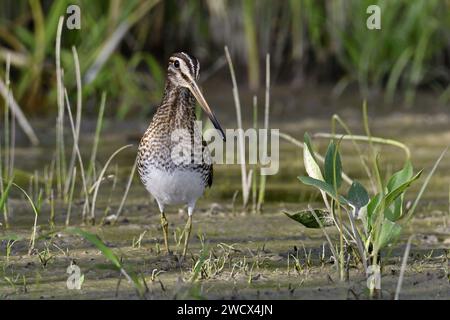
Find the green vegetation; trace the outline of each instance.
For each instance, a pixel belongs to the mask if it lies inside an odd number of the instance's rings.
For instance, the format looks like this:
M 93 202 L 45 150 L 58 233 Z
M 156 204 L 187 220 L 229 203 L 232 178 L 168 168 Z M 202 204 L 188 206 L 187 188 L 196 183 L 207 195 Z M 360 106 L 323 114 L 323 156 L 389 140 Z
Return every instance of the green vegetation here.
M 133 273 L 127 272 L 123 265 L 121 260 L 111 249 L 107 247 L 101 239 L 96 235 L 77 228 L 68 229 L 69 232 L 79 235 L 99 249 L 106 259 L 108 259 L 119 272 L 127 279 L 129 283 L 133 285 L 139 297 L 144 298 L 145 296 L 145 288 L 137 276 Z
M 341 280 L 345 279 L 346 268 L 348 268 L 347 255 L 354 253 L 363 266 L 365 273 L 369 276 L 368 267 L 381 265 L 380 256 L 381 251 L 398 240 L 403 228 L 407 225 L 414 213 L 416 207 L 436 168 L 442 159 L 447 150 L 441 154 L 417 195 L 413 205 L 408 208 L 405 204 L 405 194 L 414 182 L 420 178 L 422 171 L 413 174 L 413 167 L 409 158 L 410 151 L 399 142 L 393 142 L 379 138 L 374 138 L 379 142 L 393 145 L 407 150 L 405 162 L 402 169 L 388 177 L 382 171 L 379 164 L 381 155 L 374 147 L 374 140 L 370 133 L 366 105 L 363 106 L 364 124 L 367 135 L 365 139 L 369 144 L 369 159 L 360 154 L 360 161 L 363 167 L 369 168 L 368 179 L 373 187 L 372 194 L 359 182 L 354 180 L 348 188 L 343 188 L 343 169 L 339 149 L 341 143 L 344 136 L 332 134 L 332 139 L 328 146 L 324 161 L 323 169 L 319 166 L 310 136 L 306 133 L 304 139 L 304 165 L 308 176 L 297 177 L 303 184 L 317 188 L 320 192 L 323 200 L 324 209 L 312 209 L 309 205 L 308 209 L 293 213 L 284 212 L 287 216 L 308 228 L 323 228 L 333 226 L 339 231 L 338 241 L 334 243 L 324 230 L 340 274 Z M 338 118 L 344 129 L 349 128 L 339 117 L 335 116 L 332 121 Z M 349 140 L 353 138 L 351 132 L 347 132 Z M 351 140 L 355 146 L 357 141 Z M 333 121 L 333 129 L 336 127 Z
M 55 112 L 56 90 L 48 85 L 55 77 L 55 71 L 52 65 L 57 22 L 60 15 L 65 15 L 68 4 L 78 4 L 81 9 L 81 30 L 63 30 L 61 44 L 61 65 L 65 72 L 64 79 L 69 92 L 76 86 L 71 46 L 76 47 L 80 55 L 83 96 L 89 98 L 89 105 L 96 103 L 96 92 L 106 92 L 114 108 L 108 108 L 108 114 L 124 117 L 137 109 L 145 113 L 160 100 L 164 82 L 164 72 L 167 56 L 177 50 L 184 49 L 197 55 L 205 66 L 212 65 L 223 57 L 222 47 L 228 45 L 237 65 L 247 69 L 248 84 L 254 91 L 262 84 L 260 74 L 264 67 L 265 55 L 271 51 L 273 79 L 297 83 L 298 79 L 309 77 L 336 83 L 335 93 L 340 93 L 350 85 L 357 84 L 363 99 L 384 88 L 386 101 L 395 107 L 395 92 L 402 92 L 406 103 L 411 104 L 418 88 L 428 88 L 440 95 L 443 102 L 448 101 L 449 89 L 448 61 L 450 28 L 449 2 L 436 0 L 400 1 L 379 0 L 323 1 L 299 0 L 275 2 L 267 0 L 253 1 L 194 0 L 184 1 L 133 0 L 104 2 L 90 1 L 45 1 L 7 0 L 2 2 L 0 13 L 0 61 L 5 61 L 10 55 L 13 72 L 14 93 L 25 110 L 32 113 Z M 367 30 L 366 25 L 366 7 L 377 3 L 382 9 L 381 30 Z
M 364 99 L 381 90 L 385 95 L 385 104 L 395 108 L 399 92 L 407 104 L 412 102 L 418 89 L 429 89 L 445 103 L 450 99 L 448 55 L 450 28 L 449 2 L 433 0 L 377 1 L 382 9 L 382 30 L 370 31 L 365 28 L 367 0 L 333 1 L 296 0 L 284 1 L 167 0 L 93 1 L 5 0 L 0 9 L 0 65 L 1 122 L 0 139 L 0 297 L 39 297 L 55 293 L 55 297 L 118 298 L 122 278 L 129 282 L 120 291 L 126 298 L 261 298 L 263 293 L 282 298 L 309 297 L 319 283 L 343 296 L 339 282 L 333 279 L 352 280 L 363 299 L 369 266 L 382 266 L 384 275 L 397 284 L 396 299 L 399 295 L 404 278 L 414 278 L 426 266 L 436 274 L 444 270 L 448 280 L 448 249 L 440 250 L 448 241 L 449 214 L 435 198 L 448 197 L 448 175 L 436 176 L 436 171 L 448 149 L 444 150 L 431 169 L 427 167 L 436 156 L 426 148 L 442 150 L 448 139 L 447 129 L 418 135 L 409 133 L 410 143 L 428 146 L 417 152 L 410 144 L 371 135 L 366 104 L 363 108 L 363 134 L 354 134 L 350 129 L 361 123 L 348 124 L 335 114 L 331 121 L 331 133 L 305 134 L 303 143 L 293 137 L 323 128 L 323 120 L 292 112 L 286 124 L 276 117 L 281 103 L 270 93 L 274 83 L 291 82 L 296 85 L 306 78 L 335 84 L 335 94 L 356 86 Z M 133 121 L 131 130 L 109 137 L 105 133 L 113 118 L 146 116 L 162 97 L 167 55 L 182 48 L 198 56 L 208 77 L 228 64 L 238 128 L 245 129 L 245 112 L 251 110 L 253 128 L 280 127 L 279 137 L 286 142 L 280 149 L 281 169 L 277 176 L 263 177 L 261 167 L 246 164 L 244 138 L 238 139 L 242 165 L 215 167 L 213 187 L 199 203 L 195 218 L 201 220 L 186 260 L 161 254 L 155 204 L 144 189 L 136 187 L 136 151 L 131 148 L 137 129 Z M 33 148 L 16 143 L 16 128 L 19 124 L 35 147 L 39 141 L 24 115 L 51 114 L 51 125 L 44 128 L 40 147 Z M 67 265 L 83 265 L 83 293 L 66 290 Z M 436 252 L 425 252 L 429 247 L 410 248 L 420 238 L 412 225 L 439 235 Z M 81 6 L 82 31 L 65 29 L 66 9 L 70 3 Z M 426 219 L 414 219 L 417 207 L 433 176 L 433 196 L 427 195 Z M 237 79 L 246 78 L 253 108 L 240 101 Z M 184 233 L 179 227 L 169 239 L 179 249 Z M 396 136 L 418 129 L 406 119 Z M 433 278 L 428 290 L 438 297 L 442 293 L 432 286 L 442 280 L 440 275 Z M 178 214 L 169 212 L 177 225 L 185 216 L 183 207 Z M 298 226 L 280 212 L 306 227 L 299 236 Z M 264 102 L 258 104 L 258 90 L 264 90 Z M 401 151 L 387 154 L 379 145 Z M 405 253 L 400 267 L 398 249 Z M 288 99 L 298 98 L 294 88 Z M 91 130 L 83 130 L 93 117 Z M 300 211 L 291 213 L 293 207 L 304 206 Z M 307 175 L 298 178 L 294 177 L 305 170 Z M 417 257 L 408 259 L 411 249 Z M 414 170 L 412 163 L 426 171 Z M 20 167 L 29 160 L 28 169 Z M 127 152 L 126 164 L 120 163 Z M 106 259 L 107 265 L 97 263 Z

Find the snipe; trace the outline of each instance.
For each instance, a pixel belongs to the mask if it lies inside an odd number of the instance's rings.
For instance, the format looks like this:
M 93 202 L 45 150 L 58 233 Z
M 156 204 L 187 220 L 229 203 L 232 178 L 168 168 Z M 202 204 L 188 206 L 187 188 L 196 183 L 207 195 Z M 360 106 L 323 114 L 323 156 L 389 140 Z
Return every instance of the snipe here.
M 138 150 L 138 170 L 142 183 L 157 201 L 161 216 L 161 225 L 163 230 L 165 247 L 170 254 L 168 236 L 168 223 L 165 213 L 166 206 L 176 204 L 186 204 L 188 209 L 188 219 L 185 227 L 183 257 L 186 255 L 192 224 L 192 216 L 197 199 L 204 193 L 205 188 L 211 186 L 213 178 L 213 168 L 209 151 L 200 131 L 196 129 L 195 100 L 199 103 L 214 125 L 220 132 L 225 141 L 225 135 L 216 118 L 202 94 L 196 82 L 199 76 L 200 64 L 196 58 L 188 54 L 182 52 L 173 54 L 169 60 L 164 95 L 151 123 L 142 138 Z M 179 159 L 180 150 L 193 150 L 187 152 L 190 157 Z M 196 145 L 200 141 L 201 157 L 194 156 Z

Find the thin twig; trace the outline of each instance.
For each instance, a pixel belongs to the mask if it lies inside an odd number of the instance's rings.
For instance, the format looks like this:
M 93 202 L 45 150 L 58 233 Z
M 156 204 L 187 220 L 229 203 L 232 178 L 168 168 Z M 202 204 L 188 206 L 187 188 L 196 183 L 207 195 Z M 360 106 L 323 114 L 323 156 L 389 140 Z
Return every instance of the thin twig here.
M 357 135 L 330 134 L 328 133 L 317 133 L 312 136 L 315 138 L 336 139 L 349 140 L 359 141 L 370 142 L 370 140 L 374 143 L 390 145 L 398 147 L 402 149 L 405 153 L 406 158 L 410 160 L 410 151 L 408 147 L 399 141 L 377 137 L 372 137 Z
M 235 104 L 237 120 L 238 133 L 239 153 L 241 165 L 241 179 L 242 183 L 243 205 L 244 209 L 247 205 L 249 196 L 250 186 L 250 181 L 247 176 L 245 154 L 244 135 L 242 122 L 241 111 L 241 106 L 239 97 L 239 93 L 236 79 L 233 65 L 229 51 L 227 46 L 225 46 L 225 53 L 227 61 L 229 66 L 231 78 L 233 86 L 232 92 Z
M 266 76 L 265 97 L 265 101 L 264 124 L 264 128 L 266 131 L 266 135 L 264 135 L 263 150 L 263 157 L 267 157 L 267 150 L 269 126 L 270 104 L 270 56 L 271 55 L 267 54 L 266 59 Z M 257 212 L 260 212 L 264 201 L 266 182 L 267 176 L 262 174 L 263 169 L 261 168 L 260 173 L 261 171 L 260 180 L 259 191 L 257 207 Z M 264 164 L 266 164 L 266 159 L 262 159 Z
M 438 166 L 441 161 L 448 150 L 448 146 L 441 154 L 435 163 L 433 167 L 423 183 L 421 188 L 411 208 L 407 214 L 405 221 L 409 221 L 413 215 L 418 204 L 427 186 Z
M 81 124 L 82 106 L 82 89 L 81 78 L 80 65 L 77 51 L 75 47 L 76 46 L 72 46 L 73 60 L 74 60 L 76 79 L 77 95 L 77 99 L 75 125 L 75 136 L 77 141 L 79 141 L 80 129 Z M 74 144 L 72 151 L 67 177 L 68 177 L 64 190 L 66 195 L 68 193 L 71 183 L 72 173 L 74 169 L 76 158 L 76 149 Z
M 136 168 L 137 164 L 137 158 L 136 161 L 135 161 L 131 171 L 130 174 L 125 191 L 118 209 L 115 215 L 115 220 L 117 221 L 121 213 L 126 200 L 132 183 Z
M 76 151 L 79 164 L 82 181 L 84 193 L 85 195 L 85 206 L 83 210 L 83 215 L 85 212 L 85 210 L 89 210 L 89 195 L 84 167 L 84 166 L 80 151 L 79 149 L 78 140 L 76 136 L 75 127 L 68 98 L 67 91 L 65 91 L 67 110 L 68 108 L 69 121 L 71 126 L 72 132 L 74 139 L 74 146 L 76 147 Z M 83 218 L 84 220 L 84 215 Z
M 15 116 L 19 125 L 22 129 L 30 141 L 33 146 L 39 145 L 39 140 L 36 135 L 33 129 L 25 116 L 20 107 L 14 98 L 11 92 L 8 95 L 8 90 L 6 85 L 1 78 L 0 81 L 0 93 L 3 97 L 8 103 L 6 103 L 14 113 Z M 6 98 L 9 96 L 9 99 Z
M 94 193 L 92 198 L 91 213 L 90 217 L 92 222 L 94 221 L 95 217 L 95 206 L 99 188 L 101 184 L 100 181 L 102 180 L 105 173 L 110 163 L 116 155 L 125 149 L 132 146 L 131 144 L 122 147 L 115 151 L 109 158 L 105 164 L 96 182 L 95 183 L 97 184 L 95 188 Z
M 322 223 L 310 205 L 308 205 L 308 209 L 312 215 L 313 215 L 323 232 L 327 240 L 333 255 L 336 261 L 337 261 L 338 257 L 337 252 L 336 252 L 332 242 Z
M 63 24 L 64 20 L 64 16 L 60 16 L 57 28 L 55 51 L 56 76 L 57 86 L 57 98 L 58 114 L 56 122 L 56 160 L 57 182 L 57 186 L 60 197 L 63 190 L 63 184 L 65 175 L 64 162 L 65 155 L 64 148 L 64 135 L 63 137 L 64 131 L 64 87 L 62 78 L 61 59 L 60 61 L 61 51 L 61 40 Z
M 403 281 L 404 275 L 406 268 L 408 258 L 410 249 L 411 247 L 411 243 L 415 235 L 411 235 L 408 240 L 403 257 L 402 262 L 399 278 L 395 294 L 395 300 L 399 300 L 399 297 Z

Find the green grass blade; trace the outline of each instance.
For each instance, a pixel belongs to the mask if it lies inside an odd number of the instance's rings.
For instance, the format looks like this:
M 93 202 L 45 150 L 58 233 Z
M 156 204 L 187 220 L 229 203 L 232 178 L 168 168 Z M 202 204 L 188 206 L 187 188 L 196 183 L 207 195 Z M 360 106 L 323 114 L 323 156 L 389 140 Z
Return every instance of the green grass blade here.
M 406 190 L 413 182 L 419 178 L 423 171 L 424 170 L 420 170 L 414 177 L 407 181 L 403 183 L 398 187 L 390 192 L 385 196 L 385 206 L 387 207 Z
M 96 246 L 109 261 L 116 267 L 120 270 L 122 268 L 122 264 L 121 264 L 119 259 L 113 251 L 105 245 L 101 239 L 96 235 L 85 231 L 78 228 L 72 228 L 67 230 L 70 231 L 68 232 L 79 235 L 92 244 Z
M 13 179 L 11 179 L 5 189 L 0 198 L 0 211 L 2 211 L 6 202 L 7 201 L 10 189 L 13 183 Z
M 68 232 L 79 235 L 91 243 L 99 249 L 102 253 L 120 272 L 134 287 L 138 296 L 141 298 L 145 298 L 145 291 L 137 276 L 133 273 L 126 271 L 116 254 L 95 234 L 90 233 L 78 228 L 71 228 L 67 230 Z

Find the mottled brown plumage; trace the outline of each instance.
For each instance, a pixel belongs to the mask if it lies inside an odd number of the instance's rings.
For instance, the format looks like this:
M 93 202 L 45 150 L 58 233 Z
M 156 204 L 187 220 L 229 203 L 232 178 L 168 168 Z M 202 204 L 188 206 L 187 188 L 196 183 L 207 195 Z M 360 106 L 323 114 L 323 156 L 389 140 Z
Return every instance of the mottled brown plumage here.
M 190 231 L 191 217 L 197 200 L 203 193 L 205 188 L 212 186 L 213 168 L 209 151 L 196 123 L 195 104 L 196 98 L 215 126 L 224 134 L 215 117 L 197 86 L 196 81 L 198 79 L 200 66 L 197 59 L 185 53 L 176 53 L 170 57 L 167 77 L 163 99 L 141 141 L 138 150 L 138 171 L 142 182 L 149 192 L 155 197 L 160 209 L 166 247 L 168 252 L 167 223 L 164 212 L 166 205 L 177 204 L 188 204 L 188 223 L 186 227 L 185 249 L 182 251 L 185 256 Z
M 206 143 L 201 136 L 199 128 L 195 128 L 196 124 L 195 105 L 195 99 L 188 89 L 184 88 L 177 88 L 169 83 L 166 86 L 165 93 L 162 102 L 154 116 L 152 121 L 142 138 L 138 150 L 138 168 L 139 174 L 144 185 L 148 182 L 148 171 L 153 168 L 157 168 L 171 173 L 175 170 L 189 170 L 201 172 L 205 185 L 210 187 L 212 183 L 213 168 Z M 172 141 L 172 133 L 176 130 L 184 130 L 189 133 L 189 139 L 190 145 L 185 147 L 194 149 L 194 141 L 202 141 L 203 162 L 199 163 L 195 163 L 194 155 L 192 151 L 192 163 L 188 164 L 184 162 L 180 164 L 176 163 L 176 160 L 171 157 L 174 146 L 180 146 L 178 141 Z

